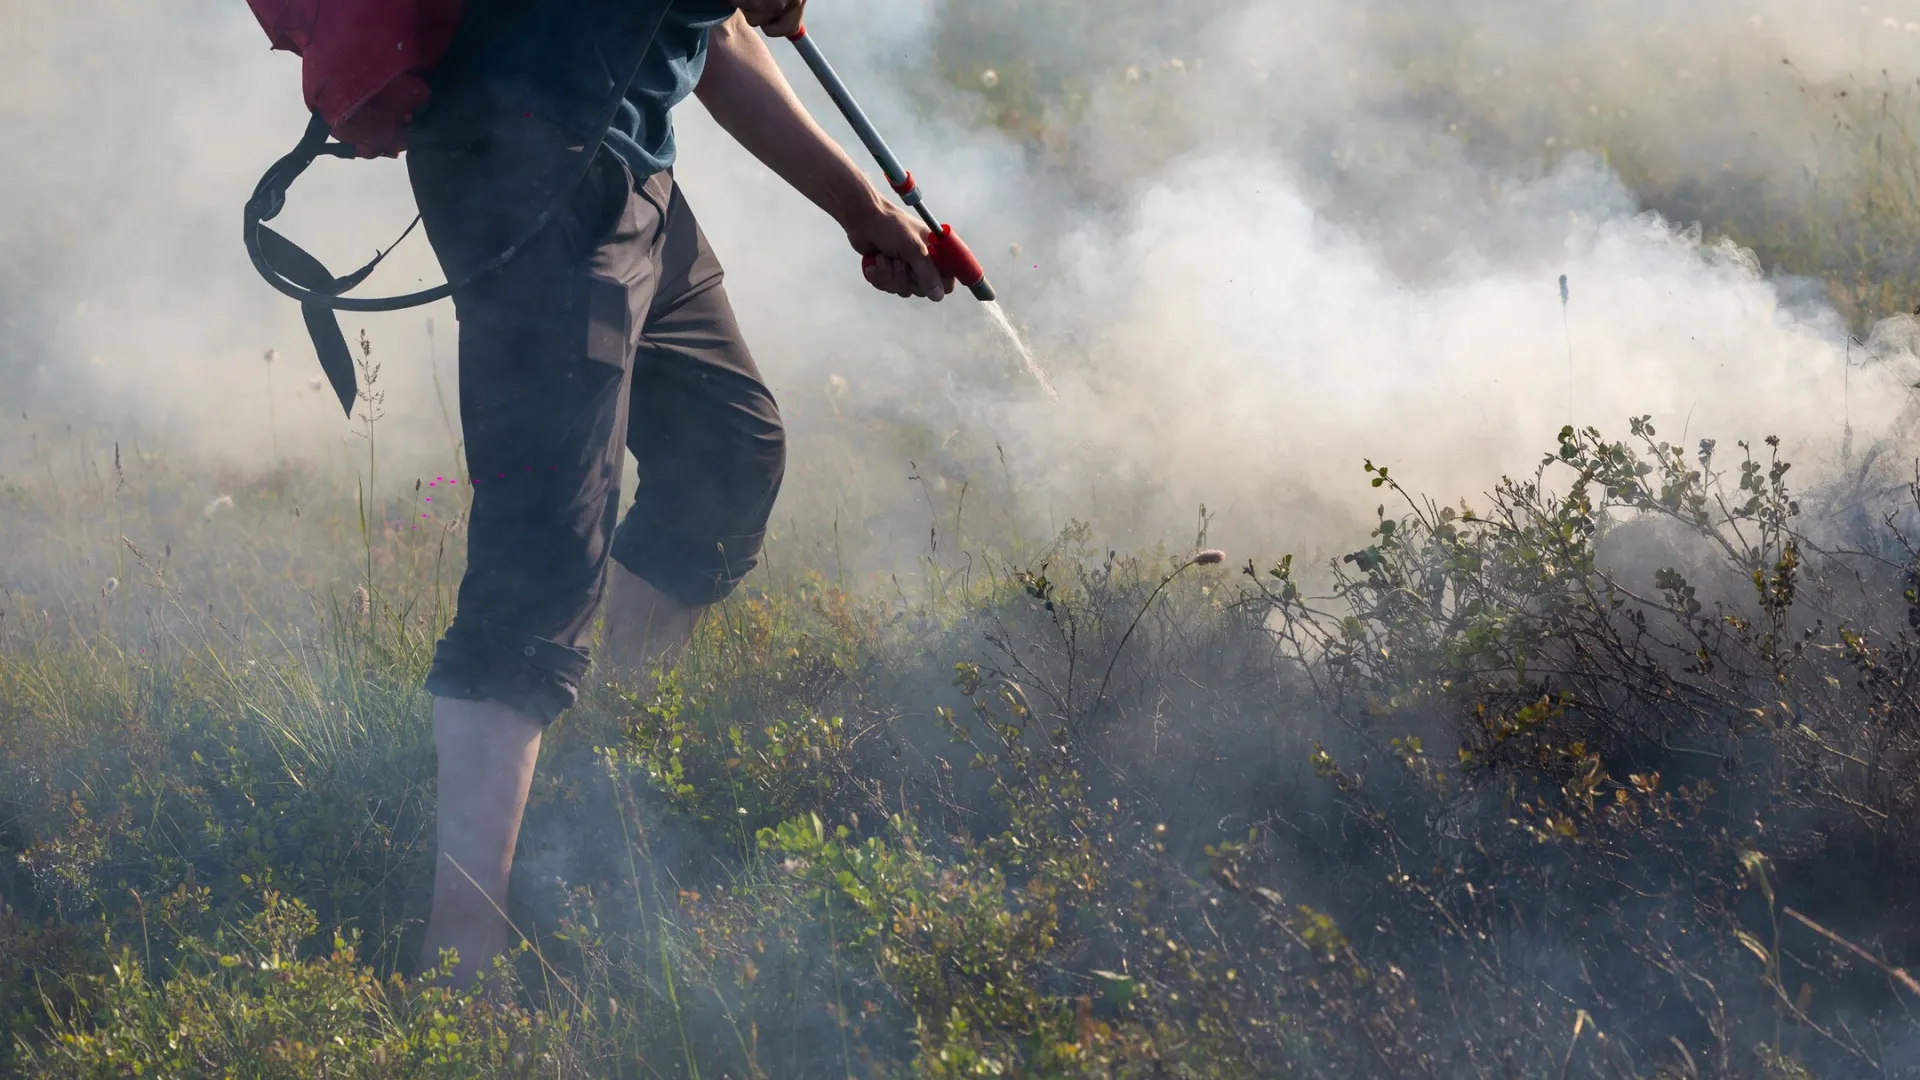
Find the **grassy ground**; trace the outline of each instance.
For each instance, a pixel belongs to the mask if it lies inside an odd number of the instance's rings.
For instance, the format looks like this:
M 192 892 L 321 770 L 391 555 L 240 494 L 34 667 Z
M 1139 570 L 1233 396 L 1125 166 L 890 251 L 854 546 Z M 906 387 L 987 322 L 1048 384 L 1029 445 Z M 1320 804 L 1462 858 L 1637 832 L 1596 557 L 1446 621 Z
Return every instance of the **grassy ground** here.
M 1182 550 L 1114 554 L 1081 525 L 1041 539 L 976 527 L 1003 492 L 927 492 L 934 542 L 912 580 L 850 576 L 826 545 L 776 539 L 768 566 L 706 623 L 684 667 L 655 686 L 592 685 L 545 744 L 508 909 L 522 945 L 479 995 L 422 990 L 411 964 L 425 910 L 433 790 L 422 676 L 460 568 L 462 490 L 430 475 L 403 497 L 370 501 L 329 473 L 288 466 L 226 476 L 86 430 L 32 429 L 0 489 L 0 1073 L 19 1076 L 1220 1077 L 1826 1077 L 1919 1074 L 1914 770 L 1920 739 L 1920 538 L 1855 511 L 1861 490 L 1796 490 L 1768 444 L 1675 446 L 1638 420 L 1621 433 L 1564 432 L 1540 468 L 1466 506 L 1401 491 L 1388 466 L 1354 476 L 1386 504 L 1374 529 L 1325 569 L 1216 555 L 1200 530 Z M 1856 319 L 1905 309 L 1919 268 L 1908 101 L 1891 91 L 1826 143 L 1846 182 L 1726 200 L 1618 151 L 1636 185 L 1754 246 L 1773 266 L 1820 277 Z M 1043 99 L 1075 86 L 1026 89 L 1009 62 L 992 106 L 1045 144 Z
M 1767 449 L 1671 448 L 1641 421 L 1625 443 L 1568 431 L 1535 480 L 1504 484 L 1470 512 L 1403 495 L 1385 467 L 1359 479 L 1402 503 L 1312 590 L 1290 564 L 1242 565 L 1202 550 L 1118 558 L 1076 527 L 1047 543 L 931 559 L 918 595 L 842 580 L 787 555 L 716 613 L 678 674 L 643 691 L 596 684 L 548 740 L 509 911 L 524 945 L 473 998 L 416 989 L 410 968 L 427 886 L 430 756 L 419 679 L 446 608 L 459 496 L 425 520 L 414 500 L 366 509 L 295 469 L 235 483 L 230 505 L 170 502 L 188 483 L 166 460 L 71 443 L 3 492 L 11 577 L 0 633 L 1 1006 L 14 1032 L 6 1067 L 28 1076 L 643 1076 L 1904 1075 L 1910 1071 L 1914 882 L 1915 556 L 1890 526 L 1836 537 L 1820 492 L 1796 495 Z

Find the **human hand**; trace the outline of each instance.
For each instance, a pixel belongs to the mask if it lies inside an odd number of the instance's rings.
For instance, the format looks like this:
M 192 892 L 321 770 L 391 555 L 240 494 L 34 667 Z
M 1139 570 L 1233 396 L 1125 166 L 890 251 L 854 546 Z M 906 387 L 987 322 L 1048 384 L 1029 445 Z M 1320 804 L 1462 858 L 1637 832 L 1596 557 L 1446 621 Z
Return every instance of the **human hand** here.
M 909 211 L 891 202 L 877 202 L 872 211 L 846 226 L 848 240 L 855 250 L 868 258 L 863 272 L 872 287 L 904 297 L 923 296 L 936 302 L 955 289 L 955 279 L 936 267 L 929 255 L 927 240 L 930 234 L 924 224 Z
M 770 37 L 788 37 L 801 28 L 806 0 L 732 0 L 733 5 L 743 13 L 748 24 L 761 30 Z

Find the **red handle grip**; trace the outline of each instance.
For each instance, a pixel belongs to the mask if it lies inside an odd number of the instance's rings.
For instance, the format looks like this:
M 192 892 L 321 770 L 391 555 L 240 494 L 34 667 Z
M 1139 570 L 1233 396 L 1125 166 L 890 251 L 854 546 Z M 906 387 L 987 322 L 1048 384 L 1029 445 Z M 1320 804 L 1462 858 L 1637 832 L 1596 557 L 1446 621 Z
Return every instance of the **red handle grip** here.
M 930 258 L 941 271 L 956 278 L 961 285 L 972 288 L 985 278 L 984 268 L 976 257 L 949 225 L 942 225 L 939 233 L 931 235 L 928 240 Z
M 952 277 L 971 290 L 985 278 L 984 268 L 976 257 L 949 225 L 943 225 L 939 233 L 930 234 L 927 238 L 929 258 L 943 275 Z M 868 253 L 863 258 L 863 269 L 868 269 L 875 265 L 878 256 Z

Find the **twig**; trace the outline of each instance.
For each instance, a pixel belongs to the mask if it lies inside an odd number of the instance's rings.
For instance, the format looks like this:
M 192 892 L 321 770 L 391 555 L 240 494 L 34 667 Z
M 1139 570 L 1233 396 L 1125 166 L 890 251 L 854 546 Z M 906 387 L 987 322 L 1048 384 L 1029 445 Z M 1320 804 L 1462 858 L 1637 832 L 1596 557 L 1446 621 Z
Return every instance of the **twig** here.
M 1847 940 L 1791 907 L 1782 908 L 1785 914 L 1837 945 L 1845 949 L 1877 969 L 1914 995 L 1920 998 L 1920 983 L 1903 968 L 1896 968 L 1869 953 L 1861 947 Z
M 1163 577 L 1137 613 L 1113 652 L 1095 697 L 1086 714 L 1090 721 L 1104 700 L 1104 696 L 1118 659 L 1142 619 L 1163 590 L 1184 572 L 1194 566 L 1218 563 L 1224 560 L 1218 552 L 1207 551 L 1190 558 L 1173 571 Z
M 1565 1080 L 1569 1073 L 1572 1059 L 1580 1038 L 1590 1017 L 1586 1010 L 1580 1008 L 1576 1014 L 1576 1018 L 1571 1037 L 1559 1074 L 1561 1080 Z

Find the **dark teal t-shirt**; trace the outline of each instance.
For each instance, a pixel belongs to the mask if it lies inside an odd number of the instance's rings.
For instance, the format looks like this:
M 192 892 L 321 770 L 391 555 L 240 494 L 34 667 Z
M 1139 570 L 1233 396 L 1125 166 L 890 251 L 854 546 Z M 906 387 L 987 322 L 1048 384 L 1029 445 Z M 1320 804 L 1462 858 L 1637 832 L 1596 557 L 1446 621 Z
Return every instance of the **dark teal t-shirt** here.
M 724 0 L 531 0 L 501 24 L 474 56 L 472 73 L 539 115 L 585 137 L 594 137 L 619 80 L 632 71 L 639 43 L 658 12 L 657 2 L 672 3 L 644 64 L 625 92 L 625 103 L 606 140 L 640 179 L 671 166 L 676 153 L 670 110 L 693 91 L 704 68 L 709 30 L 725 21 L 736 8 Z

